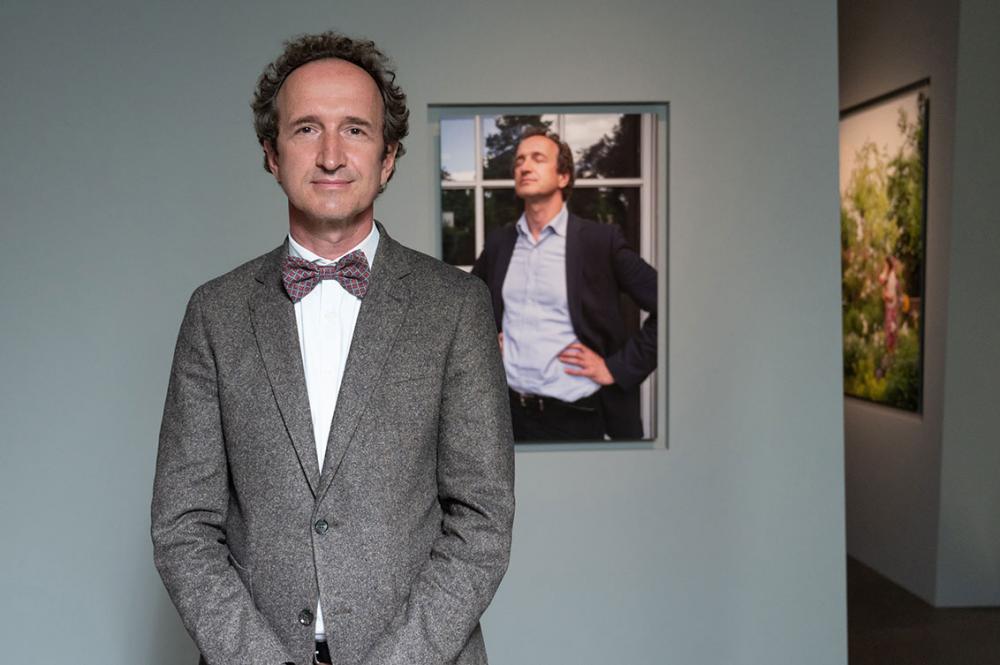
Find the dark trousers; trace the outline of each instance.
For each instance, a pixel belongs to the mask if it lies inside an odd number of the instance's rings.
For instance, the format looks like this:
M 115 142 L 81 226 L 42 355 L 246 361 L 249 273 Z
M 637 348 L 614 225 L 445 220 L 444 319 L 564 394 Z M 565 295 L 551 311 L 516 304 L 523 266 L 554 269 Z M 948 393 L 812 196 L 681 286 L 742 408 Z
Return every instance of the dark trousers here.
M 316 645 L 315 662 L 322 664 L 332 664 L 332 659 L 328 647 L 327 642 L 317 642 Z
M 573 402 L 567 402 L 549 397 L 523 394 L 510 390 L 510 401 L 514 440 L 520 442 L 569 441 L 575 442 L 603 441 L 606 430 L 601 402 L 595 394 Z

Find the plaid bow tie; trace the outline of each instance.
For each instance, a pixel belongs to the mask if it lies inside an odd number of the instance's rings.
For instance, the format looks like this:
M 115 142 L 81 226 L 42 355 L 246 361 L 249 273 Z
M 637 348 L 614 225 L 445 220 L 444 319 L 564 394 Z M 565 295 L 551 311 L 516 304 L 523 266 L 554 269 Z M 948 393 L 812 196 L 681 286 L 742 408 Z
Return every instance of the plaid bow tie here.
M 361 250 L 354 250 L 332 265 L 319 265 L 296 256 L 287 256 L 282 266 L 282 279 L 285 289 L 293 303 L 299 301 L 311 292 L 321 280 L 336 279 L 345 290 L 360 299 L 364 297 L 368 289 L 370 270 L 366 257 Z

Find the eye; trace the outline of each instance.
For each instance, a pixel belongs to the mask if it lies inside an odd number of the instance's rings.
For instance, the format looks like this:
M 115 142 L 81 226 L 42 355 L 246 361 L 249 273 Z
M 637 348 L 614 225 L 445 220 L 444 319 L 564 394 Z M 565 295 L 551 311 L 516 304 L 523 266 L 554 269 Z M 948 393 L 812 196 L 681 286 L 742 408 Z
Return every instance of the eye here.
M 316 129 L 312 127 L 307 125 L 306 126 L 302 126 L 296 129 L 295 134 L 310 134 L 315 133 Z
M 353 126 L 347 129 L 348 134 L 352 136 L 365 136 L 366 134 L 364 130 L 361 127 Z

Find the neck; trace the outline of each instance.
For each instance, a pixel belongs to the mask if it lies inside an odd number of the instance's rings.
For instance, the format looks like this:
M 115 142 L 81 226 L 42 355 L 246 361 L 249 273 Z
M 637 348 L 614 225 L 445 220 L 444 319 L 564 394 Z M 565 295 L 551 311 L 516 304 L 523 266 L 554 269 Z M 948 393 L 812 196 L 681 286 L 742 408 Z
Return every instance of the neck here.
M 344 222 L 335 222 L 312 220 L 304 220 L 294 215 L 290 215 L 289 230 L 291 237 L 302 246 L 325 259 L 334 260 L 344 255 L 367 237 L 371 231 L 373 224 L 372 212 L 369 208 L 368 214 L 359 216 L 352 220 Z
M 561 193 L 556 192 L 553 196 L 542 199 L 532 200 L 525 200 L 524 207 L 524 212 L 527 223 L 533 237 L 537 240 L 541 232 L 544 228 L 560 211 L 563 205 L 563 201 Z

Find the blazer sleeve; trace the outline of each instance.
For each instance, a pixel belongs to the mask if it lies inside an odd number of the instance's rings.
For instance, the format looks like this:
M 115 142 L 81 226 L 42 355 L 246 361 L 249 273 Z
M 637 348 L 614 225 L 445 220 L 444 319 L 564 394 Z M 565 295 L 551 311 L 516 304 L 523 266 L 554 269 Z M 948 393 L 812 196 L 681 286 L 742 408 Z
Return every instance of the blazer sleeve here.
M 477 277 L 488 284 L 488 251 L 485 247 L 484 249 L 477 258 L 474 263 L 471 270 L 471 274 Z
M 155 564 L 184 624 L 208 663 L 247 663 L 255 665 L 275 665 L 293 661 L 263 617 L 257 611 L 226 544 L 225 522 L 229 503 L 229 477 L 221 427 L 215 363 L 205 326 L 199 290 L 191 298 L 178 336 L 161 427 L 151 510 L 151 529 Z
M 628 245 L 620 228 L 616 225 L 608 225 L 612 230 L 610 253 L 616 280 L 620 288 L 631 297 L 649 315 L 638 331 L 628 338 L 623 346 L 604 360 L 617 385 L 625 389 L 630 389 L 640 384 L 657 366 L 657 272 Z
M 447 356 L 440 407 L 437 472 L 438 496 L 443 512 L 441 532 L 433 544 L 430 555 L 412 585 L 408 599 L 393 622 L 394 628 L 379 639 L 364 659 L 363 665 L 405 665 L 453 662 L 471 636 L 500 583 L 508 564 L 514 508 L 513 479 L 513 443 L 506 381 L 495 336 L 488 290 L 479 280 L 468 279 L 456 329 Z
M 502 289 L 502 285 L 495 284 L 497 269 L 496 247 L 503 229 L 492 232 L 487 238 L 484 248 L 472 266 L 471 274 L 484 282 L 489 290 L 492 316 L 495 324 L 495 331 L 500 332 L 502 328 L 502 302 L 501 295 L 495 290 Z

